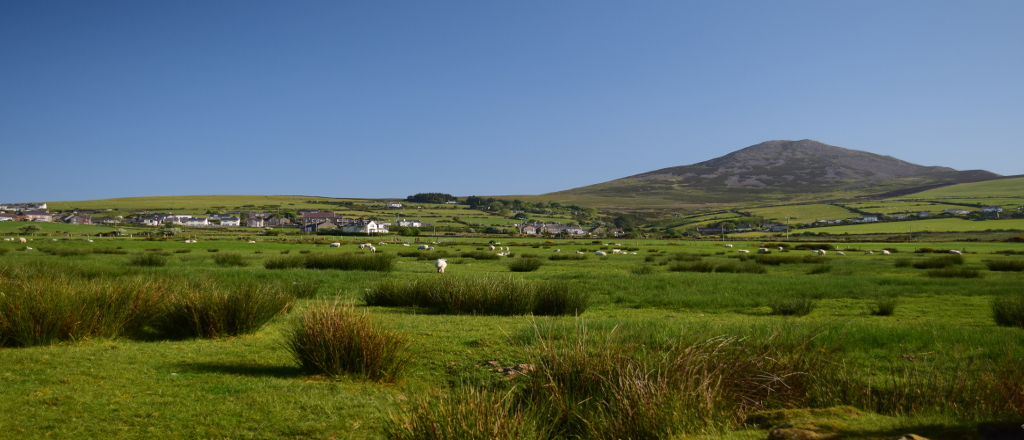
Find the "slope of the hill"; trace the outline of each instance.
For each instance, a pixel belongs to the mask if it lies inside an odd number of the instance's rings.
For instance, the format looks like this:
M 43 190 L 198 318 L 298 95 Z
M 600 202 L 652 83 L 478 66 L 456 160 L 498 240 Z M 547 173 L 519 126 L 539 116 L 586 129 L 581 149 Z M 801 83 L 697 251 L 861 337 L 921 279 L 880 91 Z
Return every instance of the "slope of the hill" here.
M 792 141 L 777 140 L 757 144 L 714 159 L 691 165 L 666 168 L 593 185 L 552 193 L 545 195 L 558 199 L 586 201 L 589 205 L 626 207 L 708 204 L 738 204 L 829 200 L 886 194 L 899 195 L 959 183 L 983 181 L 998 178 L 997 174 L 982 170 L 960 171 L 944 167 L 918 165 L 887 156 L 833 146 L 810 140 Z

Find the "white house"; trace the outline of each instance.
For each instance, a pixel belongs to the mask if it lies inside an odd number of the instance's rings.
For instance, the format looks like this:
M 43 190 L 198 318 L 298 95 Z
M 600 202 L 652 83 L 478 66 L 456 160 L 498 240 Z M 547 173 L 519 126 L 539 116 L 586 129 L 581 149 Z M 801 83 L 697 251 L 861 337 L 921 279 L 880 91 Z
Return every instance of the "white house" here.
M 264 222 L 265 224 L 264 218 L 260 217 L 251 216 L 246 219 L 246 226 L 253 228 L 260 228 L 264 227 Z
M 421 227 L 423 226 L 421 222 L 417 220 L 409 220 L 404 219 L 396 221 L 396 225 L 400 227 Z
M 398 202 L 388 202 L 386 206 L 388 207 L 386 208 L 402 208 L 402 203 Z
M 240 226 L 240 217 L 231 217 L 225 218 L 221 217 L 220 222 L 221 226 L 230 227 L 236 227 Z
M 385 233 L 389 232 L 387 226 L 374 221 L 358 220 L 341 227 L 343 232 L 354 233 L 363 233 L 367 234 L 378 233 Z
M 210 226 L 209 220 L 206 218 L 191 217 L 186 219 L 181 220 L 181 225 L 195 227 L 203 227 Z

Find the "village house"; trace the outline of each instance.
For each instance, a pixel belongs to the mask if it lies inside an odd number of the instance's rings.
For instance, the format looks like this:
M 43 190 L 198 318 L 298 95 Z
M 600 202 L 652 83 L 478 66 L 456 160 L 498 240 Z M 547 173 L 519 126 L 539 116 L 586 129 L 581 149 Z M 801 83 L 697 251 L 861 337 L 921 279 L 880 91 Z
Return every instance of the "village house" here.
M 209 220 L 208 218 L 190 217 L 189 218 L 181 219 L 179 224 L 184 226 L 195 227 L 203 227 L 210 226 Z
M 91 220 L 93 225 L 111 225 L 120 223 L 124 220 L 122 219 L 106 217 L 93 217 Z
M 332 221 L 328 220 L 322 220 L 324 221 L 307 223 L 302 225 L 302 232 L 314 232 L 335 230 L 339 228 Z
M 265 221 L 262 217 L 251 216 L 246 219 L 246 227 L 255 228 L 263 228 Z
M 69 224 L 92 224 L 92 219 L 90 215 L 76 214 L 72 214 L 64 216 L 60 220 L 61 222 Z
M 990 217 L 999 217 L 999 214 L 1003 212 L 1004 208 L 1001 206 L 983 206 L 982 211 L 983 215 Z
M 14 221 L 17 217 L 17 215 L 15 214 L 4 213 L 0 213 L 0 221 Z
M 700 227 L 696 228 L 696 232 L 702 234 L 720 234 L 724 232 L 723 228 L 698 228 Z
M 948 209 L 945 209 L 943 212 L 947 214 L 954 215 L 966 215 L 971 213 L 971 211 L 962 209 L 957 209 L 952 208 Z
M 399 202 L 388 202 L 386 206 L 388 208 L 402 208 L 403 206 L 403 204 Z
M 240 217 L 228 217 L 226 218 L 220 218 L 220 225 L 223 227 L 236 227 L 240 226 Z
M 332 212 L 304 212 L 302 215 L 296 218 L 303 226 L 326 221 L 334 223 L 343 217 L 341 217 Z
M 891 214 L 891 219 L 896 220 L 904 220 L 910 217 L 906 214 L 893 214 L 892 216 Z
M 359 219 L 342 226 L 342 231 L 349 233 L 363 233 L 367 234 L 380 233 L 385 233 L 389 232 L 387 225 L 382 224 L 371 220 L 367 220 Z
M 21 211 L 20 213 L 23 218 L 27 221 L 46 222 L 51 222 L 53 218 L 51 214 L 45 211 Z
M 917 217 L 922 218 L 933 216 L 936 215 L 928 211 L 921 211 L 916 213 Z
M 402 227 L 421 227 L 423 226 L 421 222 L 417 220 L 411 220 L 401 219 L 403 220 L 398 220 L 395 222 L 397 226 Z
M 861 218 L 861 222 L 864 223 L 877 222 L 880 218 L 876 215 L 868 215 Z

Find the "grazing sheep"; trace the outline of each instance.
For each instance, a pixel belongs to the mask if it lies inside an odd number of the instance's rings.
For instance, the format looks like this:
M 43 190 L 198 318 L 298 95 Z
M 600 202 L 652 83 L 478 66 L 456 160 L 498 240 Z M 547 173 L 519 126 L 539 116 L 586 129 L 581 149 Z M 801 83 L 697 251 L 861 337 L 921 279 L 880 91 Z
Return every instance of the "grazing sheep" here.
M 248 243 L 253 244 L 257 243 L 256 242 L 256 241 L 251 240 L 249 241 L 248 242 Z
M 490 250 L 492 251 L 496 249 L 496 247 L 492 245 L 490 245 L 489 247 L 489 251 Z
M 371 253 L 375 253 L 376 252 L 376 248 L 374 246 L 370 245 L 368 245 L 367 248 Z
M 51 241 L 55 241 L 54 242 L 58 240 L 56 239 L 51 239 Z
M 815 253 L 820 256 L 824 256 L 826 255 L 826 251 L 824 250 L 818 249 L 820 250 L 815 250 Z
M 732 248 L 733 246 L 733 244 L 724 244 L 726 245 L 722 245 L 726 248 Z
M 87 242 L 91 243 L 94 241 L 90 239 L 89 239 L 85 241 L 87 241 Z
M 637 255 L 637 252 L 632 252 L 629 254 L 633 255 Z
M 447 268 L 447 263 L 445 259 L 440 259 L 436 260 L 435 265 L 437 269 L 437 273 L 444 273 L 446 266 Z
M 24 249 L 27 250 L 32 250 L 32 248 L 31 247 L 25 246 Z
M 341 243 L 339 242 L 333 242 L 328 245 L 331 247 L 340 247 L 341 245 Z
M 865 251 L 864 254 L 867 255 L 872 255 L 873 253 L 873 251 Z
M 433 246 L 428 246 L 426 249 L 426 250 L 431 251 L 435 249 Z
M 885 255 L 890 255 L 890 251 L 886 250 L 882 250 L 882 254 Z
M 845 253 L 841 252 L 837 252 L 836 255 L 841 256 L 845 256 Z
M 25 238 L 21 237 L 19 237 L 18 240 L 19 243 L 25 243 L 28 241 Z
M 612 249 L 612 253 L 615 254 L 623 253 L 621 249 Z
M 785 248 L 781 246 L 779 247 L 778 248 L 779 251 L 783 251 L 784 249 Z
M 3 241 L 11 241 L 14 239 L 12 238 L 7 237 L 9 238 L 4 238 Z
M 403 243 L 403 246 L 407 247 L 411 246 L 407 243 Z
M 741 249 L 736 252 L 740 253 L 749 253 L 749 250 L 743 249 Z
M 607 256 L 607 253 L 602 251 L 597 251 L 596 250 L 595 255 L 600 257 L 603 256 Z
M 555 249 L 554 252 L 556 253 L 560 252 L 560 249 Z
M 952 254 L 956 254 L 960 255 L 963 253 L 959 250 L 956 250 L 954 249 L 949 251 Z
M 767 248 L 760 248 L 756 251 L 759 253 L 767 253 L 769 252 Z
M 424 244 L 417 247 L 418 250 L 428 250 L 429 246 L 428 246 Z
M 583 254 L 586 252 L 579 250 L 581 251 L 577 251 L 576 254 Z

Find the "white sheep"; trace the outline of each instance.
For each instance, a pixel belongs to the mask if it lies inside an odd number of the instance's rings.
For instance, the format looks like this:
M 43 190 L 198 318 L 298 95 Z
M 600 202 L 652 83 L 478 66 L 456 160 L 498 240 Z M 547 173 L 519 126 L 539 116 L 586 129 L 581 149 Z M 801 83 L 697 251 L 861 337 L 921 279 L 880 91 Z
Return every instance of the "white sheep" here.
M 730 248 L 734 247 L 733 244 L 726 244 L 722 246 L 726 248 Z
M 340 247 L 341 245 L 341 243 L 339 242 L 333 242 L 328 245 L 331 247 Z
M 370 245 L 368 245 L 367 248 L 371 253 L 375 253 L 376 252 L 376 248 L 374 246 Z
M 845 256 L 845 253 L 841 252 L 837 252 L 836 255 L 841 256 Z
M 816 252 L 815 253 L 820 256 L 825 256 L 827 251 L 819 249 L 814 251 Z
M 890 255 L 890 251 L 886 250 L 882 250 L 882 254 L 885 255 Z
M 584 254 L 585 252 L 581 250 L 577 251 L 576 250 L 576 254 Z
M 873 253 L 873 251 L 872 251 L 868 250 L 870 251 L 865 251 L 864 254 L 867 255 L 872 255 Z
M 90 243 L 91 243 L 94 241 L 90 239 L 85 240 Z
M 403 246 L 407 247 L 411 246 L 407 243 L 403 243 Z
M 595 255 L 600 257 L 605 256 L 607 256 L 607 253 L 602 251 L 597 251 L 596 250 Z
M 778 248 L 779 251 L 783 251 L 784 249 L 784 247 L 780 246 Z
M 437 273 L 444 273 L 446 266 L 447 268 L 447 263 L 445 259 L 439 259 L 435 261 L 435 266 L 437 269 Z
M 741 249 L 736 251 L 739 253 L 749 253 L 749 250 L 743 249 Z
M 25 246 L 24 249 L 27 250 L 31 250 L 34 248 L 28 247 L 30 246 Z
M 623 253 L 624 252 L 620 249 L 612 249 L 612 253 L 615 254 Z
M 489 247 L 489 251 L 490 250 L 492 251 L 496 249 L 496 247 L 492 245 L 490 245 Z
M 559 253 L 560 251 L 560 249 L 555 249 L 554 251 L 555 253 Z
M 760 248 L 756 251 L 759 253 L 767 253 L 769 252 L 767 248 Z
M 954 249 L 949 251 L 950 254 L 955 254 L 962 255 L 962 252 L 959 250 Z
M 249 241 L 248 242 L 248 243 L 253 244 L 257 243 L 256 242 L 256 241 L 251 240 Z
M 58 240 L 56 239 L 51 239 L 51 241 L 55 241 L 54 242 Z
M 637 252 L 632 252 L 629 254 L 633 255 L 637 255 Z
M 27 241 L 28 240 L 23 237 L 19 237 L 18 240 L 19 243 L 26 243 Z
M 429 250 L 429 246 L 424 244 L 417 247 L 418 250 Z
M 3 241 L 13 241 L 13 238 L 7 237 L 9 238 L 4 238 Z

